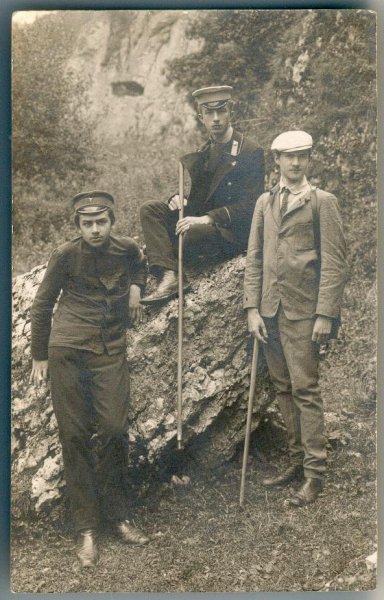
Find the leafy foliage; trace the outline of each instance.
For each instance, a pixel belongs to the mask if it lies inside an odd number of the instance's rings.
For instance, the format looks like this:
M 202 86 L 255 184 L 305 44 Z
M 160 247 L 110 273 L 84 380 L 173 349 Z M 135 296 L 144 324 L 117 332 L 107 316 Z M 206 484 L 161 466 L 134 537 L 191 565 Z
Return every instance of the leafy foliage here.
M 13 211 L 14 257 L 16 274 L 22 270 L 27 270 L 39 262 L 43 262 L 54 245 L 71 235 L 68 199 L 91 181 L 96 170 L 95 159 L 95 143 L 93 139 L 93 124 L 87 112 L 86 82 L 75 81 L 66 68 L 67 62 L 85 18 L 85 14 L 74 11 L 60 11 L 40 18 L 28 26 L 13 25 L 13 39 Z
M 64 178 L 93 168 L 90 161 L 92 155 L 92 125 L 86 115 L 86 82 L 81 85 L 65 70 L 68 53 L 74 46 L 79 28 L 84 19 L 84 14 L 73 11 L 63 11 L 58 14 L 48 15 L 37 20 L 27 27 L 15 24 L 13 32 L 13 163 L 14 173 L 29 179 L 33 177 L 48 181 L 54 178 Z
M 169 64 L 168 79 L 189 90 L 209 85 L 227 84 L 233 85 L 242 101 L 238 108 L 240 114 L 244 117 L 253 113 L 253 104 L 261 87 L 271 78 L 271 67 L 276 41 L 295 19 L 292 11 L 281 12 L 279 18 L 275 19 L 275 11 L 261 10 L 220 10 L 201 13 L 193 20 L 187 31 L 187 37 L 204 41 L 202 47 L 199 51 L 174 60 Z

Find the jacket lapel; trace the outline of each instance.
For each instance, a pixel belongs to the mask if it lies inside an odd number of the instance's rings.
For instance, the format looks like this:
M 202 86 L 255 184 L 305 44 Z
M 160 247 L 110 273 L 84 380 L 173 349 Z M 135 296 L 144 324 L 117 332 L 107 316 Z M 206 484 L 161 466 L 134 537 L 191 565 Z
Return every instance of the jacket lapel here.
M 284 216 L 284 218 L 288 215 L 300 208 L 309 200 L 310 200 L 310 192 L 308 192 L 308 193 L 302 196 L 295 202 L 291 205 L 287 211 Z
M 202 168 L 202 163 L 204 159 L 207 149 L 206 144 L 202 149 L 196 152 L 191 153 L 187 154 L 180 158 L 180 161 L 188 171 L 190 175 L 191 175 L 198 164 L 199 169 Z
M 273 218 L 278 228 L 280 228 L 281 222 L 280 204 L 279 199 L 279 191 L 280 187 L 278 183 L 271 189 L 269 201 Z
M 303 206 L 310 200 L 310 192 L 302 196 L 293 204 L 289 208 L 285 213 L 283 218 L 281 218 L 279 193 L 280 187 L 278 183 L 274 188 L 271 189 L 270 196 L 270 204 L 273 218 L 278 227 L 281 227 L 288 215 L 289 215 Z

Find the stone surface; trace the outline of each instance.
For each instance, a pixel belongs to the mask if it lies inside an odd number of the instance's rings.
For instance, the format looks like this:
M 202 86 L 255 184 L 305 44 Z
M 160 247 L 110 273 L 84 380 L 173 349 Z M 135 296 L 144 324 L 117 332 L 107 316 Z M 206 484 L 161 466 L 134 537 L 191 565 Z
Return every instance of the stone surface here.
M 193 11 L 163 10 L 127 11 L 90 11 L 87 21 L 80 33 L 76 46 L 67 64 L 68 71 L 89 87 L 89 109 L 96 118 L 96 132 L 104 142 L 116 142 L 127 139 L 128 144 L 131 138 L 136 140 L 142 136 L 150 138 L 161 136 L 162 139 L 192 132 L 195 127 L 194 113 L 183 94 L 176 93 L 174 85 L 168 83 L 165 73 L 166 61 L 197 51 L 201 43 L 194 40 L 189 40 L 185 35 L 186 28 L 193 18 Z

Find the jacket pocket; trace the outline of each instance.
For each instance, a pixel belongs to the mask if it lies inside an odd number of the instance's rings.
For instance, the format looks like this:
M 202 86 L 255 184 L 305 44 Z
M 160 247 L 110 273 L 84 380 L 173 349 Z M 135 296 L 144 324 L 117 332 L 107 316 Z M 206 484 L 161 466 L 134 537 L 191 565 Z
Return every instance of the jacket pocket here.
M 313 223 L 311 222 L 296 224 L 294 230 L 294 250 L 301 251 L 310 250 L 314 249 L 314 238 Z

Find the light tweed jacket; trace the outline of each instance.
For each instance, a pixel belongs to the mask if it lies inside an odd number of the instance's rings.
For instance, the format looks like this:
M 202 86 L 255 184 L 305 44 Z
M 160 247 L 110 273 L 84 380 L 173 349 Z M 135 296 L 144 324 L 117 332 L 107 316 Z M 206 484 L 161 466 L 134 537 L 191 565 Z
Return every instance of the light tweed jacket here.
M 269 192 L 262 194 L 256 204 L 249 239 L 245 273 L 244 294 L 244 308 L 257 307 L 262 317 L 272 317 L 276 314 L 280 301 L 288 319 L 295 320 L 311 318 L 317 314 L 334 318 L 339 315 L 342 296 L 348 272 L 345 242 L 337 199 L 331 194 L 314 187 L 289 208 L 282 219 L 280 215 L 279 188 L 278 185 Z M 320 235 L 320 257 L 316 249 L 311 198 L 314 193 L 317 197 Z

